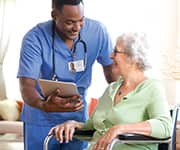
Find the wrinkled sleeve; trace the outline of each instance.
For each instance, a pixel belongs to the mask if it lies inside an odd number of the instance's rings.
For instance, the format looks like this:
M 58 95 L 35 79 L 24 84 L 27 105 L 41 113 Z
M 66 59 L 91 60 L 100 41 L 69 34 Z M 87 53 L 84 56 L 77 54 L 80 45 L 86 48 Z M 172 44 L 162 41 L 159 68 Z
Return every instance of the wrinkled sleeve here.
M 165 138 L 170 136 L 171 135 L 172 125 L 172 121 L 170 115 L 170 113 L 167 100 L 166 99 L 164 88 L 160 84 L 156 84 L 152 89 L 152 93 L 151 102 L 149 105 L 148 110 L 149 118 L 153 118 L 148 120 L 151 126 L 151 136 L 162 138 Z
M 34 32 L 36 31 L 32 31 L 28 33 L 27 33 L 23 39 L 20 56 L 19 65 L 18 73 L 17 77 L 29 77 L 33 79 L 37 79 L 38 78 L 40 73 L 40 69 L 42 62 L 41 56 L 42 54 L 40 44 L 37 37 L 37 33 Z

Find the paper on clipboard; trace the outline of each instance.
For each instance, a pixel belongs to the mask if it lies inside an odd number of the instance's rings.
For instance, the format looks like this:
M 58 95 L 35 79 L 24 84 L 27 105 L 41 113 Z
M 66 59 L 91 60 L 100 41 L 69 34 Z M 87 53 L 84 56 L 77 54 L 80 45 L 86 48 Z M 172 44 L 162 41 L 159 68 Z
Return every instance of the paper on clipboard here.
M 39 79 L 39 83 L 43 94 L 46 98 L 49 95 L 58 88 L 60 89 L 62 95 L 60 96 L 65 97 L 76 95 L 79 94 L 78 91 L 76 84 L 72 82 L 68 82 L 56 81 L 41 79 Z

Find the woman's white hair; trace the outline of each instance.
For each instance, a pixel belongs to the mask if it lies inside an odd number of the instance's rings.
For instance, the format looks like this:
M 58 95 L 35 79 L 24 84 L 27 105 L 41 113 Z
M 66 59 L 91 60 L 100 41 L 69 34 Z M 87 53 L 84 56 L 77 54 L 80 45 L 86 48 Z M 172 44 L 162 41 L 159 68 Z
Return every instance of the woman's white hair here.
M 125 53 L 129 56 L 134 63 L 136 63 L 138 69 L 143 70 L 147 70 L 145 69 L 151 68 L 151 67 L 147 60 L 147 52 L 148 46 L 146 38 L 146 35 L 143 33 L 125 33 L 123 34 L 117 38 L 117 41 L 122 41 L 123 43 Z

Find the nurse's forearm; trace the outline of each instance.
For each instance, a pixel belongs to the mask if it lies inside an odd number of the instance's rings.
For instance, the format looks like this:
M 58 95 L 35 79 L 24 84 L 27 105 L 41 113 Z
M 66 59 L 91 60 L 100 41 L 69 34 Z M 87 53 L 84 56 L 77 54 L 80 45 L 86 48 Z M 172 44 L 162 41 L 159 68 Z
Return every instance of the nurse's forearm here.
M 20 87 L 21 94 L 24 101 L 29 105 L 33 107 L 37 107 L 36 108 L 42 109 L 42 106 L 43 102 L 35 88 L 36 84 L 36 80 L 35 80 L 28 78 L 23 77 L 19 79 Z
M 111 65 L 105 66 L 103 66 L 103 69 L 105 77 L 107 82 L 110 83 L 117 80 L 118 78 L 118 76 L 112 73 L 112 63 Z

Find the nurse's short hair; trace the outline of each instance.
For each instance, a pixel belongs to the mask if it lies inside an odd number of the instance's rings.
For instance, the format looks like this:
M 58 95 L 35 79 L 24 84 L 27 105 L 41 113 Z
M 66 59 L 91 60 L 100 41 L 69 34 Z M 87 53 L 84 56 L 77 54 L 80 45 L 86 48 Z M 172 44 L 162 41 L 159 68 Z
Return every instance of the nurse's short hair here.
M 52 0 L 52 8 L 61 10 L 64 5 L 79 5 L 81 2 L 83 5 L 83 0 Z
M 148 46 L 146 36 L 144 33 L 125 33 L 123 34 L 117 38 L 117 41 L 123 41 L 124 51 L 132 61 L 132 62 L 136 64 L 136 65 L 139 70 L 143 70 L 143 71 L 148 69 L 152 67 L 151 66 L 148 61 L 147 58 L 147 54 Z

